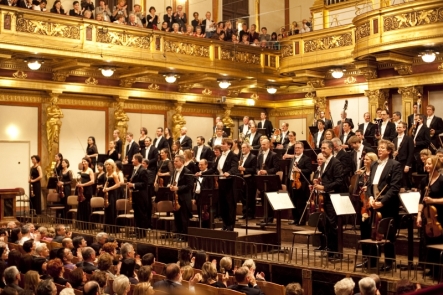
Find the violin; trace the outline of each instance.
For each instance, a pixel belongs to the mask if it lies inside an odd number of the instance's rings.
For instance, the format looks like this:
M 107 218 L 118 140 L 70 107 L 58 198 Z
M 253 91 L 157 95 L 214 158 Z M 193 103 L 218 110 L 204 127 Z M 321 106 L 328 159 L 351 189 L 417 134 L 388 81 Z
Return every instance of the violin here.
M 302 184 L 301 185 L 300 176 L 300 172 L 298 171 L 293 171 L 293 177 L 292 188 L 299 189 L 300 189 Z M 294 164 L 296 168 L 297 166 L 297 162 L 294 161 Z
M 271 138 L 271 143 L 277 142 L 277 143 L 281 141 L 281 130 L 279 128 L 275 128 L 277 129 L 274 129 L 274 132 Z
M 324 197 L 323 192 L 318 191 L 317 194 L 317 212 L 324 212 Z M 319 186 L 320 185 L 322 185 L 321 177 L 320 176 L 317 178 Z
M 371 239 L 375 241 L 380 241 L 383 239 L 383 235 L 378 233 L 378 226 L 382 218 L 382 214 L 379 212 L 375 210 L 373 210 L 372 222 L 371 227 Z M 376 202 L 381 195 L 382 195 L 383 191 L 387 188 L 388 184 L 387 183 L 374 199 L 374 202 Z
M 179 203 L 178 196 L 177 190 L 176 192 L 175 190 L 173 196 L 172 205 L 173 211 L 178 211 L 181 207 Z M 177 182 L 175 181 L 176 177 L 177 170 L 176 170 L 172 179 L 174 180 L 172 185 L 175 186 L 177 185 Z
M 437 218 L 438 216 L 436 207 L 432 205 L 426 204 L 425 203 L 425 208 L 423 211 L 424 216 L 426 220 L 425 228 L 425 232 L 428 237 L 432 238 L 441 236 L 443 233 L 443 229 Z M 429 186 L 426 186 L 425 195 L 425 197 L 429 197 Z
M 239 162 L 239 168 L 242 164 L 243 162 L 243 158 L 244 156 L 242 152 L 241 155 Z M 242 169 L 240 172 L 241 175 L 244 175 L 244 171 Z
M 77 188 L 78 202 L 82 202 L 85 201 L 84 190 L 85 189 L 81 186 L 78 186 Z

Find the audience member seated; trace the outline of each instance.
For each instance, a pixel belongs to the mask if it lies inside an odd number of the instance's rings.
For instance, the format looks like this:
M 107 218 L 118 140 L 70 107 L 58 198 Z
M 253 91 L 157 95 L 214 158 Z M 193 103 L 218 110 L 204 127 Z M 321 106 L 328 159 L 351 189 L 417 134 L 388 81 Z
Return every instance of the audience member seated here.
M 256 267 L 255 262 L 251 259 L 246 259 L 248 260 L 245 260 L 242 266 L 248 268 L 253 278 L 255 273 Z M 258 281 L 265 281 L 265 275 L 262 271 L 261 273 L 257 273 L 255 277 Z
M 125 258 L 127 259 L 123 259 L 121 264 L 120 273 L 121 275 L 125 275 L 129 280 L 131 284 L 135 285 L 138 284 L 138 279 L 135 272 L 135 264 L 136 266 L 135 259 L 133 258 Z
M 71 287 L 68 281 L 63 276 L 64 270 L 62 261 L 58 258 L 54 258 L 56 259 L 49 260 L 49 261 L 46 268 L 47 274 L 51 276 L 54 282 L 55 283 L 63 286 L 70 287 Z
M 180 27 L 178 23 L 174 23 L 172 26 L 172 32 L 170 33 L 181 34 L 183 33 L 179 30 L 180 28 Z
M 161 31 L 169 32 L 170 31 L 170 27 L 169 27 L 167 22 L 165 20 L 162 24 L 161 29 Z
M 63 267 L 66 269 L 72 270 L 76 268 L 75 264 L 72 263 L 73 256 L 71 250 L 67 248 L 59 248 L 57 252 L 57 256 L 63 263 Z
M 108 237 L 108 234 L 104 232 L 101 232 L 96 235 L 96 242 L 92 243 L 91 246 L 95 251 L 97 256 L 100 254 L 100 251 L 103 246 L 107 241 Z
M 285 295 L 304 295 L 304 290 L 299 283 L 289 283 L 285 288 Z
M 11 230 L 11 234 L 9 238 L 9 242 L 13 243 L 18 244 L 18 242 L 22 237 L 21 228 L 14 228 Z
M 125 276 L 124 275 L 120 275 L 114 279 L 113 286 L 113 291 L 114 291 L 116 295 L 126 295 L 130 290 L 130 283 L 129 279 Z
M 64 238 L 62 241 L 62 247 L 65 248 L 69 249 L 70 251 L 75 248 L 74 247 L 73 242 L 71 238 Z
M 261 30 L 261 34 L 259 36 L 259 40 L 262 41 L 267 41 L 267 42 L 271 40 L 271 36 L 267 33 L 267 29 L 266 27 L 262 27 Z
M 77 257 L 80 259 L 82 259 L 82 251 L 87 245 L 86 240 L 82 237 L 84 236 L 77 236 L 73 238 L 73 246 L 74 248 L 72 250 L 73 256 Z
M 226 288 L 227 286 L 227 282 L 229 278 L 229 274 L 227 272 L 223 277 L 223 282 L 220 282 L 216 279 L 218 278 L 217 271 L 213 263 L 209 262 L 205 262 L 201 268 L 202 272 L 202 279 L 201 283 L 210 285 L 211 286 L 221 288 Z
M 359 290 L 361 295 L 376 295 L 377 291 L 375 281 L 370 277 L 365 277 L 360 280 L 358 284 L 359 286 Z
M 25 254 L 21 256 L 20 263 L 18 267 L 19 271 L 24 274 L 28 271 L 32 269 L 33 263 L 34 257 L 33 259 L 35 249 L 34 245 L 34 241 L 31 239 L 32 240 L 27 240 L 23 245 L 23 250 Z
M 23 295 L 24 290 L 20 287 L 19 288 L 20 275 L 19 271 L 16 266 L 11 266 L 7 268 L 6 268 L 4 272 L 4 279 L 6 287 L 4 288 L 9 287 L 14 289 L 17 291 L 18 295 Z
M 78 267 L 77 268 L 70 272 L 68 280 L 72 288 L 82 291 L 83 289 L 83 287 L 87 280 L 86 276 L 86 272 L 84 272 L 82 268 Z
M 152 295 L 155 293 L 150 283 L 151 282 L 144 282 L 136 285 L 133 291 L 132 295 Z
M 24 242 L 30 240 L 31 238 L 30 226 L 28 223 L 21 228 L 21 232 L 22 236 L 18 241 L 19 246 L 20 245 L 23 245 Z
M 19 267 L 21 259 L 21 255 L 19 251 L 14 249 L 10 251 L 8 255 L 7 264 L 9 266 L 14 266 Z
M 241 40 L 241 44 L 248 45 L 250 45 L 249 39 L 249 35 L 245 34 L 247 35 L 243 35 Z
M 147 266 L 145 265 L 141 267 L 138 272 L 138 277 L 139 283 L 149 282 L 152 280 L 153 274 L 152 268 L 149 266 Z
M 74 289 L 72 288 L 64 288 L 64 289 L 60 291 L 59 295 L 75 295 Z
M 180 249 L 179 254 L 179 259 L 178 264 L 180 268 L 186 266 L 186 265 L 190 265 L 192 266 L 194 265 L 195 257 L 192 257 L 192 249 L 188 247 L 189 248 L 184 248 Z
M 152 268 L 156 260 L 154 254 L 150 253 L 145 253 L 147 254 L 143 255 L 141 262 L 143 266 L 150 266 Z M 154 274 L 155 274 L 154 270 L 153 273 Z
M 336 283 L 334 286 L 334 291 L 335 295 L 352 295 L 355 285 L 354 280 L 353 282 L 352 278 L 344 278 Z
M 47 269 L 46 268 L 46 263 L 49 256 L 50 251 L 45 243 L 41 243 L 36 247 L 35 252 L 36 255 L 33 258 L 33 264 L 32 269 L 39 272 L 41 274 L 43 274 L 43 270 Z
M 197 269 L 201 269 L 203 265 L 208 259 L 208 257 L 205 251 L 198 251 L 195 255 L 195 261 L 193 267 Z
M 105 287 L 106 289 L 107 279 L 108 279 L 107 274 L 103 272 L 99 272 L 95 271 L 92 275 L 90 279 L 90 280 L 94 281 L 98 283 L 101 291 L 99 294 L 102 294 L 103 291 L 108 293 L 110 292 L 106 292 Z
M 56 236 L 52 239 L 53 242 L 62 243 L 63 239 L 66 238 L 71 238 L 72 233 L 66 231 L 66 227 L 64 225 L 60 224 L 58 225 L 57 225 L 55 229 L 56 231 Z
M 102 272 L 106 274 L 110 279 L 114 279 L 115 278 L 114 274 L 110 271 L 112 266 L 113 266 L 113 257 L 109 254 L 105 252 L 102 252 L 98 259 L 97 269 L 93 272 Z
M 220 261 L 220 273 L 224 274 L 227 273 L 230 275 L 228 276 L 233 276 L 234 274 L 234 272 L 232 262 L 232 258 L 227 256 L 224 256 Z
M 35 295 L 37 292 L 37 288 L 40 281 L 40 276 L 38 272 L 36 271 L 31 270 L 27 272 L 24 277 L 24 294 L 26 295 L 30 295 L 34 294 Z
M 39 227 L 39 229 L 38 229 L 40 233 L 41 237 L 41 241 L 50 242 L 52 241 L 52 238 L 48 236 L 48 229 L 45 227 Z
M 182 279 L 182 275 L 180 269 L 180 268 L 177 264 L 173 263 L 166 265 L 165 272 L 166 279 L 159 281 L 155 282 L 153 286 L 154 289 L 159 289 L 169 293 L 183 288 L 182 284 L 181 283 Z
M 96 257 L 94 249 L 90 247 L 85 247 L 82 252 L 83 261 L 79 262 L 77 265 L 77 267 L 79 267 L 83 269 L 86 273 L 90 274 L 97 269 L 94 264 L 95 259 Z
M 183 267 L 182 266 L 180 270 L 182 274 L 182 278 L 184 281 L 188 281 L 193 278 L 194 274 L 194 271 L 192 267 L 193 266 L 187 265 Z
M 259 288 L 253 275 L 252 275 L 247 267 L 240 267 L 235 273 L 235 278 L 237 283 L 238 284 L 229 286 L 228 288 L 232 290 L 244 293 L 247 295 L 264 295 L 264 293 Z
M 38 285 L 36 295 L 52 295 L 57 294 L 57 290 L 55 285 L 51 279 L 47 279 L 45 280 L 41 280 Z

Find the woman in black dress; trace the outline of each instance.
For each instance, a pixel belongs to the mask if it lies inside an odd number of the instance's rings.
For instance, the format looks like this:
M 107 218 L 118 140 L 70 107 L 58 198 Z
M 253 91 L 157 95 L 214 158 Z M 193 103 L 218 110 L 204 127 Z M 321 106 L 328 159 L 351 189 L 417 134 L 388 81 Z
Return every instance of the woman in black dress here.
M 121 159 L 122 151 L 122 145 L 123 147 L 122 141 L 119 136 L 120 136 L 120 134 L 119 130 L 114 130 L 113 135 L 115 146 L 115 150 L 117 151 L 118 155 L 118 159 Z
M 115 143 L 114 141 L 110 141 L 109 144 L 109 149 L 107 153 L 109 159 L 112 159 L 114 162 L 118 160 L 119 159 L 118 152 L 115 147 Z
M 103 197 L 104 193 L 103 194 L 103 189 L 106 181 L 106 177 L 105 175 L 103 162 L 102 164 L 101 162 L 97 164 L 97 168 L 98 172 L 96 176 L 96 183 L 95 192 L 93 192 L 93 195 L 100 197 Z
M 71 170 L 68 170 L 69 166 L 69 162 L 67 159 L 63 159 L 62 162 L 62 171 L 60 172 L 60 176 L 59 180 L 58 185 L 63 187 L 64 198 L 60 198 L 61 203 L 65 205 L 65 210 L 62 211 L 62 215 L 61 216 L 62 218 L 66 218 L 66 214 L 68 209 L 67 206 L 67 199 L 71 194 L 71 185 L 73 177 L 72 172 Z
M 154 13 L 156 13 L 156 11 L 155 7 L 151 6 L 149 9 L 149 13 L 147 16 L 147 28 L 149 29 L 153 29 L 157 30 L 158 28 L 158 16 Z
M 145 139 L 147 138 L 147 134 L 148 132 L 146 128 L 145 127 L 141 127 L 140 131 L 139 146 L 140 148 L 139 152 L 143 151 L 145 148 Z
M 110 225 L 115 225 L 116 209 L 116 202 L 118 198 L 118 194 L 120 187 L 120 183 L 119 178 L 116 172 L 116 167 L 115 162 L 111 159 L 105 160 L 105 166 L 106 174 L 105 172 L 106 182 L 103 191 L 107 195 L 107 199 L 105 196 L 105 224 Z M 105 232 L 110 233 L 115 233 L 116 231 L 115 227 L 109 227 L 105 228 Z
M 31 209 L 34 209 L 37 215 L 40 215 L 42 210 L 41 205 L 41 186 L 40 179 L 41 181 L 43 175 L 41 166 L 40 165 L 40 157 L 37 155 L 33 155 L 31 158 L 32 166 L 30 170 L 30 176 L 28 182 L 30 183 Z
M 90 158 L 84 157 L 82 160 L 82 169 L 79 176 L 80 176 L 77 182 L 77 195 L 79 189 L 83 187 L 83 194 L 85 199 L 83 201 L 79 202 L 78 206 L 77 219 L 80 221 L 88 222 L 91 212 L 90 201 L 92 197 L 93 191 L 93 186 L 95 182 L 94 173 L 90 167 Z
M 197 166 L 195 162 L 194 163 L 193 158 L 192 151 L 190 150 L 186 150 L 183 152 L 184 158 L 185 156 L 185 161 L 184 166 L 188 168 L 191 172 L 193 174 L 197 172 Z
M 172 147 L 173 141 L 172 135 L 170 129 L 167 127 L 165 127 L 164 132 L 165 139 L 166 139 L 170 148 Z
M 89 136 L 91 137 L 88 137 L 88 145 L 86 149 L 86 158 L 87 156 L 90 160 L 91 164 L 91 168 L 95 173 L 96 159 L 97 161 L 98 152 L 96 144 L 95 139 L 93 136 Z
M 63 157 L 61 153 L 57 153 L 55 156 L 54 174 L 54 177 L 60 177 L 60 173 L 62 170 L 63 169 L 62 166 Z
M 296 136 L 294 131 L 289 131 L 288 135 L 289 141 L 285 154 L 283 155 L 283 159 L 290 159 L 294 158 L 295 154 L 295 150 Z
M 123 165 L 121 161 L 117 161 L 115 162 L 116 168 L 116 173 L 117 173 L 120 185 L 120 187 L 117 191 L 117 199 L 123 199 L 125 196 L 125 179 L 123 173 Z
M 160 151 L 160 160 L 157 166 L 158 168 L 159 166 L 158 172 L 157 174 L 159 178 L 163 179 L 163 186 L 165 187 L 169 184 L 170 178 L 171 177 L 174 170 L 174 167 L 172 162 L 168 157 L 169 153 L 168 149 L 165 148 Z

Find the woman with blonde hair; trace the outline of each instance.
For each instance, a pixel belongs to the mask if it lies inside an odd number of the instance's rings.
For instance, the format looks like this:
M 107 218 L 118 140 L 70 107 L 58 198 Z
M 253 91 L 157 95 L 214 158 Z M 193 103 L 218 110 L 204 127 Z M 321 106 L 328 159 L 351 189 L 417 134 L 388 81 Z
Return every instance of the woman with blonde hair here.
M 133 295 L 143 295 L 147 294 L 150 295 L 154 294 L 154 291 L 151 285 L 150 281 L 152 278 L 151 266 L 143 266 L 139 269 L 138 276 L 139 280 L 139 284 L 136 285 L 133 292 Z
M 25 294 L 29 294 L 32 292 L 33 294 L 37 294 L 37 288 L 40 281 L 40 276 L 38 272 L 36 271 L 31 270 L 27 271 L 24 277 L 24 286 Z
M 213 287 L 222 288 L 226 288 L 227 284 L 226 283 L 229 277 L 229 275 L 227 272 L 223 277 L 223 283 L 218 281 L 217 280 L 218 277 L 216 268 L 213 263 L 209 262 L 205 262 L 202 267 L 201 269 L 202 273 L 202 279 L 201 283 L 209 285 Z
M 187 281 L 191 280 L 194 276 L 194 270 L 192 266 L 191 265 L 188 265 L 181 267 L 182 279 L 186 281 Z
M 182 152 L 185 158 L 185 161 L 184 166 L 188 168 L 191 172 L 193 174 L 197 172 L 197 168 L 196 164 L 193 160 L 193 154 L 192 150 L 186 150 Z
M 116 172 L 116 163 L 111 159 L 106 160 L 104 165 L 106 170 L 105 177 L 106 181 L 103 190 L 104 195 L 105 199 L 105 224 L 111 225 L 115 225 L 115 216 L 117 215 L 116 210 L 116 202 L 118 198 L 118 190 L 120 186 L 120 183 L 118 175 Z M 116 231 L 115 226 L 111 226 L 104 230 L 108 233 L 115 233 Z

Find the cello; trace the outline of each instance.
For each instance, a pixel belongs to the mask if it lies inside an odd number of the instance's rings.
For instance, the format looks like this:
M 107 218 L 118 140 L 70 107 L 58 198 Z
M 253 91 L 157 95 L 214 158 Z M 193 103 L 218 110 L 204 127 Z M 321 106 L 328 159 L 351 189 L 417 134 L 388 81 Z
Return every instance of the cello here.
M 342 128 L 342 124 L 345 122 L 343 121 L 340 122 L 342 123 L 334 127 L 334 132 L 337 137 L 339 137 L 342 131 L 341 128 Z M 343 112 L 347 112 L 346 111 L 348 107 L 348 100 L 345 100 L 345 103 L 343 108 Z

